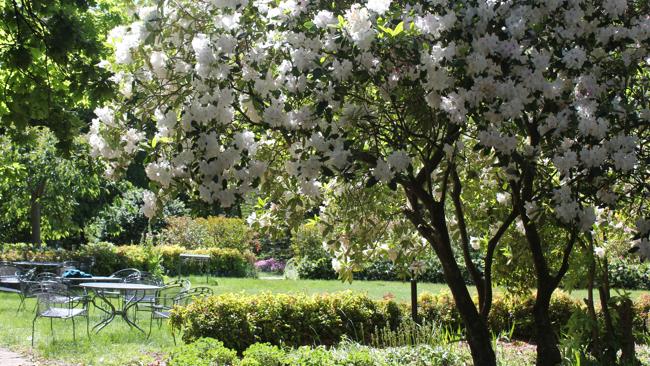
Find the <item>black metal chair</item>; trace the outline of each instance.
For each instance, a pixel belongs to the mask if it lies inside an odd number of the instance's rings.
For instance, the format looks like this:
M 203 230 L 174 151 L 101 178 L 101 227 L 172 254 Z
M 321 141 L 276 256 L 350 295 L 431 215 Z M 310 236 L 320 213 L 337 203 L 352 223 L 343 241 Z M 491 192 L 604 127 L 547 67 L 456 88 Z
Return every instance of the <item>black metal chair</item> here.
M 76 329 L 75 318 L 81 316 L 86 317 L 86 329 L 88 337 L 90 337 L 89 330 L 88 301 L 81 299 L 77 296 L 70 293 L 65 286 L 55 282 L 42 282 L 34 292 L 37 302 L 36 314 L 32 324 L 32 347 L 34 346 L 35 332 L 35 327 L 36 321 L 40 318 L 49 318 L 52 336 L 54 336 L 53 319 L 72 320 L 73 328 L 73 338 L 76 342 Z
M 0 265 L 0 291 L 5 292 L 16 293 L 20 293 L 19 286 L 20 283 L 19 274 L 23 272 L 19 267 L 10 263 L 5 262 Z
M 174 285 L 174 287 L 167 290 L 164 289 L 159 292 L 155 302 L 151 308 L 151 316 L 148 337 L 150 337 L 152 329 L 152 325 L 155 320 L 158 321 L 159 329 L 162 324 L 162 321 L 170 318 L 172 309 L 177 306 L 186 306 L 192 303 L 197 298 L 213 295 L 213 290 L 208 287 L 200 287 L 192 288 L 186 291 L 178 292 L 173 292 L 180 285 Z M 174 330 L 172 328 L 172 336 L 175 345 L 176 341 Z
M 126 291 L 124 294 L 124 302 L 129 302 L 136 298 L 137 298 L 137 304 L 133 308 L 135 312 L 134 316 L 137 320 L 137 312 L 151 307 L 155 302 L 157 290 L 147 291 L 149 290 L 141 290 L 137 291 Z M 127 283 L 142 284 L 162 287 L 165 286 L 163 278 L 148 272 L 141 271 L 139 274 L 135 274 L 128 277 L 124 280 Z
M 58 271 L 58 275 L 61 276 L 68 270 L 73 269 L 79 269 L 81 264 L 77 261 L 66 261 L 62 263 L 61 267 L 59 267 Z

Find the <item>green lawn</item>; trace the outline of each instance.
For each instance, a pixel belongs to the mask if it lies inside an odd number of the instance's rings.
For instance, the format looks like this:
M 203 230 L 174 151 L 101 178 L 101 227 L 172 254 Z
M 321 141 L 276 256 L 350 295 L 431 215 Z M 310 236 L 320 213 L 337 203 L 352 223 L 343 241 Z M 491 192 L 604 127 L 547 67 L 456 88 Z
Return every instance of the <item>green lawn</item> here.
M 26 354 L 34 352 L 38 357 L 51 360 L 60 360 L 66 364 L 99 365 L 141 365 L 140 361 L 152 361 L 170 350 L 173 346 L 172 336 L 166 324 L 159 330 L 156 326 L 150 339 L 138 331 L 131 329 L 121 320 L 117 319 L 98 334 L 91 333 L 91 339 L 86 338 L 84 319 L 77 323 L 77 342 L 72 341 L 72 325 L 70 321 L 54 320 L 54 338 L 51 334 L 49 320 L 38 320 L 35 341 L 35 349 L 31 351 L 31 327 L 33 316 L 34 299 L 27 303 L 27 310 L 17 313 L 18 295 L 12 294 L 0 293 L 0 345 Z M 214 285 L 214 278 L 209 285 L 216 293 L 241 292 L 252 294 L 267 291 L 282 293 L 288 292 L 313 294 L 349 290 L 366 293 L 372 298 L 380 299 L 388 295 L 398 301 L 408 301 L 410 297 L 410 284 L 406 282 L 356 281 L 351 284 L 336 281 L 314 280 L 257 279 L 247 278 L 218 278 L 218 285 Z M 420 292 L 425 291 L 435 293 L 448 290 L 446 285 L 421 283 L 418 287 Z M 205 277 L 194 276 L 190 277 L 194 287 L 205 285 Z M 138 323 L 147 331 L 150 319 L 143 312 Z M 100 311 L 91 311 L 91 326 L 99 321 Z M 572 295 L 579 299 L 585 297 L 585 291 L 576 291 Z M 644 291 L 632 291 L 632 297 L 636 297 Z
M 287 280 L 279 278 L 275 279 L 243 278 L 218 278 L 219 286 L 213 287 L 216 293 L 234 292 L 257 293 L 265 291 L 284 293 L 293 292 L 312 294 L 350 290 L 357 292 L 366 293 L 373 299 L 382 299 L 387 295 L 393 297 L 397 301 L 410 302 L 410 282 L 380 281 L 354 281 L 350 283 L 346 283 L 336 280 Z M 418 283 L 418 293 L 426 292 L 435 293 L 443 291 L 450 291 L 446 284 Z M 576 290 L 569 294 L 574 298 L 580 300 L 587 297 L 587 290 Z M 628 290 L 633 299 L 649 291 L 637 290 Z M 205 277 L 190 277 L 193 284 L 205 284 Z M 470 287 L 470 292 L 475 295 L 475 287 Z M 505 290 L 497 289 L 497 292 Z

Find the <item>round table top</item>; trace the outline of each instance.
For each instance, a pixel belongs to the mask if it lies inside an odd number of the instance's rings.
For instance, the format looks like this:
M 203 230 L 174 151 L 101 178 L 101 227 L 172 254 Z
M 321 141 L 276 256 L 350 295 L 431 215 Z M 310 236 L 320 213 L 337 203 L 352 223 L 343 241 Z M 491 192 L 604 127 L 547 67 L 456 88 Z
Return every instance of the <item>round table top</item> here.
M 85 281 L 90 282 L 122 282 L 123 280 L 124 279 L 118 277 L 98 276 L 95 276 L 91 277 L 62 277 L 62 280 L 66 281 L 83 282 Z
M 141 290 L 157 290 L 163 288 L 159 286 L 133 283 L 124 283 L 102 282 L 89 282 L 79 284 L 80 287 L 86 288 L 97 289 L 120 290 L 130 290 L 134 291 Z

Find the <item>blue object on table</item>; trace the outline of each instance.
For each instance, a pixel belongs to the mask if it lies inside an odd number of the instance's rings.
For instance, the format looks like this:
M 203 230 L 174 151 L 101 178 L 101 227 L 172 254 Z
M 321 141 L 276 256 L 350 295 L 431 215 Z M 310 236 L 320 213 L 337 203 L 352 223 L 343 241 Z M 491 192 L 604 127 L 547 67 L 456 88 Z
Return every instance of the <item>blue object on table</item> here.
M 65 271 L 64 272 L 62 276 L 64 278 L 90 278 L 93 276 L 77 269 L 69 269 Z

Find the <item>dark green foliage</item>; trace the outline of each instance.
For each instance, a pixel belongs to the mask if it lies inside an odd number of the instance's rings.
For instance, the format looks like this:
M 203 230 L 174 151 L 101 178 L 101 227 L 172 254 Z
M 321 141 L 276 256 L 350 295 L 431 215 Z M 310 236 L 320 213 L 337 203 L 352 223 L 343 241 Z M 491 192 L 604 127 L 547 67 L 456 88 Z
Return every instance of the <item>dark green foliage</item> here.
M 610 286 L 613 288 L 634 289 L 641 289 L 650 290 L 650 263 L 632 263 L 628 261 L 620 260 L 612 260 L 608 265 Z
M 99 212 L 97 216 L 86 226 L 85 231 L 87 237 L 91 242 L 104 241 L 119 243 L 138 243 L 142 241 L 144 234 L 146 234 L 149 228 L 149 221 L 144 214 L 142 210 L 143 204 L 143 189 L 126 184 L 124 193 L 114 199 L 112 203 Z M 183 215 L 187 213 L 183 202 L 177 200 L 173 200 L 166 205 L 163 210 L 163 217 Z M 165 225 L 164 221 L 158 219 L 151 222 L 151 232 L 155 233 L 161 230 Z
M 331 263 L 331 259 L 326 257 L 327 258 L 320 258 L 312 260 L 308 258 L 304 258 L 298 261 L 296 267 L 299 277 L 303 279 L 323 279 L 327 280 L 334 279 L 338 278 L 338 274 L 333 270 Z
M 0 77 L 3 81 L 3 97 L 0 101 L 0 134 L 10 135 L 14 141 L 19 142 L 23 131 L 29 126 L 48 126 L 58 138 L 57 145 L 67 152 L 71 146 L 74 138 L 90 121 L 89 115 L 96 105 L 112 95 L 112 90 L 109 79 L 110 73 L 96 65 L 109 53 L 103 44 L 107 31 L 121 22 L 121 14 L 125 9 L 115 6 L 117 2 L 110 0 L 75 1 L 52 0 L 48 1 L 0 1 L 0 33 L 4 35 L 0 47 Z

